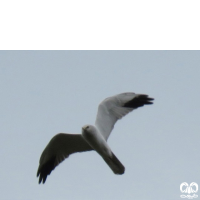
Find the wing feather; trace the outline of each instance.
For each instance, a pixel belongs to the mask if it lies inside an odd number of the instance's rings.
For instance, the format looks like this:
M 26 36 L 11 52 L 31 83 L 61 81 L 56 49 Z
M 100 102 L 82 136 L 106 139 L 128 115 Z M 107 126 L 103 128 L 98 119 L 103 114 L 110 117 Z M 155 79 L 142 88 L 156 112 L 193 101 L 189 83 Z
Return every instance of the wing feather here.
M 81 152 L 93 150 L 94 149 L 88 145 L 85 141 L 80 134 L 69 134 L 59 133 L 52 138 L 44 150 L 40 158 L 39 165 L 37 173 L 37 178 L 39 175 L 39 183 L 43 182 L 44 184 L 45 182 L 47 177 L 55 167 L 59 165 L 65 158 L 69 157 L 70 154 L 78 152 Z
M 107 140 L 116 122 L 130 112 L 137 108 L 142 106 L 147 105 L 153 104 L 153 98 L 149 98 L 148 95 L 143 94 L 127 93 L 123 93 L 116 95 L 105 99 L 105 100 L 101 102 L 98 108 L 98 110 L 95 124 L 96 126 L 104 137 Z

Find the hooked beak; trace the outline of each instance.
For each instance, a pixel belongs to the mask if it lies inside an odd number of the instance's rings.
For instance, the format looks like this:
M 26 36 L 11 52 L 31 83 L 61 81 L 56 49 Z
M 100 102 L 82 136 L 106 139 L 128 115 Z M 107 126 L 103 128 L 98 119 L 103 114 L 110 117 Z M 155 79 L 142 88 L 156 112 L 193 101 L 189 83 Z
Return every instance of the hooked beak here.
M 85 126 L 84 127 L 83 125 L 82 130 L 86 131 L 89 127 L 88 125 Z

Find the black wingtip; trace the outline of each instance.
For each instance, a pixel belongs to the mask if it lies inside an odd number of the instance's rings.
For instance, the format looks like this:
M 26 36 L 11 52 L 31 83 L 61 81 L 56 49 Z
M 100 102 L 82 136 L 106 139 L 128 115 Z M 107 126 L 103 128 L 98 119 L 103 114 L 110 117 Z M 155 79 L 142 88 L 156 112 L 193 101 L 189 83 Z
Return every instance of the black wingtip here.
M 41 167 L 39 166 L 37 173 L 37 177 L 39 177 L 39 179 L 38 184 L 40 184 L 43 180 L 43 184 L 44 183 L 43 179 L 44 177 L 42 173 L 41 172 Z M 45 179 L 46 181 L 46 178 Z
M 43 183 L 43 185 L 46 181 L 47 177 L 51 172 L 48 174 L 43 172 L 39 172 L 37 176 L 38 177 L 39 175 L 39 179 L 38 184 Z
M 139 95 L 135 97 L 131 100 L 130 101 L 125 103 L 124 106 L 125 107 L 136 108 L 141 107 L 145 105 L 149 105 L 154 103 L 152 101 L 155 99 L 147 96 L 149 95 L 142 94 L 140 95 Z
M 52 159 L 47 162 L 43 165 L 40 165 L 37 172 L 37 177 L 39 177 L 39 181 L 38 182 L 39 184 L 42 183 L 44 184 L 46 181 L 48 175 L 50 175 L 52 170 L 54 170 L 55 166 L 55 157 L 52 158 Z

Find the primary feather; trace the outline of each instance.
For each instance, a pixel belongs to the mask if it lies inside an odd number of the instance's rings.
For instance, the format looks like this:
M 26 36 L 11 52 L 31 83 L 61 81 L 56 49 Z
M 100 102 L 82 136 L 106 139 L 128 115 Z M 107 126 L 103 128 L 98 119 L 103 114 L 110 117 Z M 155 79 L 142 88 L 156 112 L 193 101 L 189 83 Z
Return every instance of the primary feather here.
M 95 124 L 96 126 L 104 137 L 107 140 L 116 122 L 127 114 L 135 109 L 144 105 L 148 105 L 154 103 L 151 101 L 155 100 L 153 98 L 149 98 L 148 95 L 131 93 L 123 93 L 105 99 L 105 100 L 101 102 L 98 108 L 98 110 Z
M 52 138 L 44 150 L 41 156 L 37 173 L 37 176 L 39 176 L 39 183 L 43 182 L 44 184 L 45 182 L 47 177 L 55 167 L 61 163 L 65 158 L 69 157 L 70 154 L 78 152 L 90 151 L 94 149 L 86 142 L 85 141 L 80 134 L 69 134 L 59 133 Z

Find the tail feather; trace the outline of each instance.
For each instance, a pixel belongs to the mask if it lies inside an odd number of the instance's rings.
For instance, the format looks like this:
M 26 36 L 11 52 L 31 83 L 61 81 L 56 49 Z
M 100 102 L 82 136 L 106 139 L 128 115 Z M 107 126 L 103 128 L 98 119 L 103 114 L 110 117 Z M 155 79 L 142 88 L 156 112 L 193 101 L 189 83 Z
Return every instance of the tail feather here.
M 124 174 L 125 168 L 123 165 L 114 154 L 113 152 L 111 157 L 102 158 L 105 160 L 105 161 L 115 174 Z

